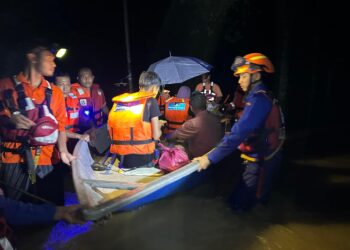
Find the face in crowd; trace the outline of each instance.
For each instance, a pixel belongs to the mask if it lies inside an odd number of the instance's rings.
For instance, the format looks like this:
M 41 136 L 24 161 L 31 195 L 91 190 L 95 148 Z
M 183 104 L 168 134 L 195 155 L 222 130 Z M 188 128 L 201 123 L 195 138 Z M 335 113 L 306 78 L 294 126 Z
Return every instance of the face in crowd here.
M 83 87 L 87 88 L 91 88 L 92 84 L 93 86 L 94 79 L 94 75 L 93 75 L 91 70 L 87 69 L 83 69 L 79 71 L 78 78 L 79 82 Z
M 59 87 L 62 91 L 64 95 L 64 97 L 67 97 L 70 92 L 71 87 L 71 83 L 70 78 L 69 76 L 57 76 L 55 82 L 57 87 Z
M 239 80 L 238 82 L 240 86 L 244 92 L 247 92 L 251 83 L 253 83 L 257 81 L 261 78 L 261 76 L 259 72 L 257 72 L 252 74 L 248 73 L 243 73 L 239 75 Z
M 36 52 L 31 52 L 27 54 L 27 58 L 29 62 L 30 65 L 39 73 L 44 76 L 48 77 L 53 76 L 55 69 L 56 65 L 54 59 L 55 61 L 55 56 L 49 51 L 45 49 L 44 50 L 34 53 Z

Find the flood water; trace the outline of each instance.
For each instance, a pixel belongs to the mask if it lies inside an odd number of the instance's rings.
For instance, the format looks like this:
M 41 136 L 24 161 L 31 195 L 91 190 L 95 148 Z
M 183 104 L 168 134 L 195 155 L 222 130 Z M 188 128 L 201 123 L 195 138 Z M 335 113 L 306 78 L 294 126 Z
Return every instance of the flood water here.
M 147 249 L 151 250 L 158 249 L 176 250 L 185 249 L 249 249 L 253 250 L 258 249 L 276 250 L 281 249 L 350 249 L 350 207 L 349 203 L 350 181 L 350 154 L 346 153 L 333 154 L 327 155 L 303 157 L 298 160 L 286 159 L 282 168 L 268 207 L 260 207 L 248 213 L 238 213 L 231 210 L 226 202 L 229 192 L 239 173 L 236 163 L 236 155 L 226 161 L 209 181 L 193 189 L 155 202 L 129 212 L 117 213 L 104 222 L 96 223 L 89 222 L 82 226 L 70 225 L 60 222 L 54 225 L 31 228 L 21 228 L 17 230 L 19 245 L 19 249 Z

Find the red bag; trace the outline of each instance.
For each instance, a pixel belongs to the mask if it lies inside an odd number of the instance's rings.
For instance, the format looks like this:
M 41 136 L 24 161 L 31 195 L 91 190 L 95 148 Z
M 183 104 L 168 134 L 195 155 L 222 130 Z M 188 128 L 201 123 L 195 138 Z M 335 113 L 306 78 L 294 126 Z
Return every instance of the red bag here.
M 48 107 L 46 105 L 42 105 L 42 108 L 43 116 L 33 121 L 37 124 L 31 128 L 29 133 L 29 137 L 30 143 L 33 146 L 38 146 L 51 145 L 56 143 L 58 139 L 58 123 L 55 117 L 48 111 Z
M 162 152 L 158 162 L 159 166 L 160 169 L 165 171 L 167 172 L 171 172 L 189 163 L 190 161 L 188 156 L 184 149 L 180 146 L 171 147 L 167 147 L 160 143 L 158 144 L 161 148 Z

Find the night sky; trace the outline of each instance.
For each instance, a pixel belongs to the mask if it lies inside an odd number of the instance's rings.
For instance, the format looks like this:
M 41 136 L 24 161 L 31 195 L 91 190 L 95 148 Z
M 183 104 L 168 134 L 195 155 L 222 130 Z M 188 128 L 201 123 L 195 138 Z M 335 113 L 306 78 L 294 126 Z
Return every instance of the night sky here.
M 269 84 L 281 101 L 285 110 L 290 131 L 308 129 L 342 127 L 348 126 L 343 114 L 348 114 L 348 104 L 344 104 L 348 94 L 344 90 L 348 85 L 347 74 L 346 53 L 348 45 L 344 37 L 347 29 L 345 7 L 335 1 L 323 3 L 325 1 L 299 1 L 219 0 L 215 1 L 203 0 L 188 1 L 184 0 L 158 1 L 128 1 L 128 10 L 133 82 L 136 91 L 139 72 L 147 69 L 150 64 L 169 55 L 169 51 L 175 56 L 195 56 L 214 65 L 213 80 L 221 85 L 225 95 L 234 91 L 237 81 L 230 71 L 230 66 L 235 56 L 258 51 L 269 56 L 277 69 L 275 76 L 269 80 Z M 79 67 L 91 67 L 98 83 L 105 89 L 108 100 L 119 92 L 112 84 L 121 81 L 127 74 L 126 52 L 122 1 L 66 1 L 53 0 L 51 1 L 1 1 L 0 16 L 1 37 L 0 42 L 0 75 L 14 74 L 18 69 L 16 57 L 22 42 L 35 39 L 42 39 L 68 48 L 69 52 L 66 58 L 58 62 L 57 71 L 69 72 L 74 80 Z M 200 79 L 194 79 L 188 83 L 192 87 Z

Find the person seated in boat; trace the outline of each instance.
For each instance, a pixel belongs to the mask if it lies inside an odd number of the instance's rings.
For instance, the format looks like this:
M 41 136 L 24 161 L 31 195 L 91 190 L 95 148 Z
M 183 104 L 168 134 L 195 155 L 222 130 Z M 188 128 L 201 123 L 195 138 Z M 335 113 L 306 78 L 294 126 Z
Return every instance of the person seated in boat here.
M 112 99 L 114 104 L 109 114 L 108 121 L 109 132 L 112 142 L 110 148 L 110 152 L 117 155 L 123 168 L 154 167 L 155 142 L 158 141 L 161 135 L 161 127 L 162 123 L 159 120 L 160 112 L 157 101 L 155 98 L 159 92 L 161 81 L 158 75 L 154 72 L 150 72 L 141 73 L 139 80 L 139 85 L 140 91 L 135 93 L 127 93 L 117 96 Z
M 164 119 L 165 117 L 166 122 L 164 130 L 164 135 L 174 132 L 177 128 L 181 127 L 182 124 L 189 119 L 189 107 L 190 95 L 191 91 L 189 87 L 185 86 L 181 86 L 177 93 L 176 97 L 171 97 L 167 100 L 165 102 Z
M 185 141 L 188 145 L 188 150 L 190 157 L 197 157 L 206 153 L 216 146 L 223 136 L 223 130 L 220 121 L 218 117 L 212 114 L 207 111 L 207 99 L 202 93 L 195 91 L 191 96 L 189 104 L 191 110 L 195 116 L 195 117 L 187 121 L 179 128 L 173 133 L 168 136 L 169 139 L 177 139 Z
M 157 98 L 158 105 L 162 116 L 164 116 L 165 104 L 166 100 L 167 100 L 171 97 L 170 94 L 170 90 L 168 90 L 164 88 L 163 88 L 160 93 L 160 94 Z

